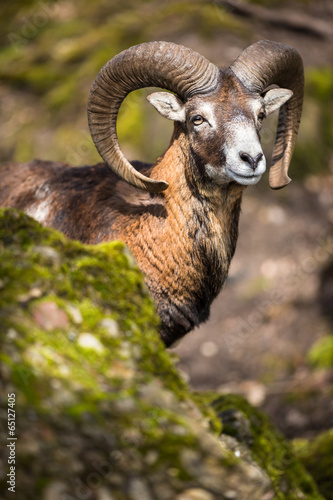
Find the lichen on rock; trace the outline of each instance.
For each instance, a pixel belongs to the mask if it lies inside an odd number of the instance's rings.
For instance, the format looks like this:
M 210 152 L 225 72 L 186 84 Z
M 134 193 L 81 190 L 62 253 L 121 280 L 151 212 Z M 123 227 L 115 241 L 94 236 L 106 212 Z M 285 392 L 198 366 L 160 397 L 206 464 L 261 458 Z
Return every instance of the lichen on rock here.
M 122 243 L 114 242 L 90 247 L 67 239 L 58 232 L 44 227 L 20 212 L 2 209 L 0 213 L 0 363 L 1 398 L 0 457 L 0 489 L 3 500 L 14 497 L 8 489 L 8 448 L 2 444 L 7 442 L 7 394 L 15 394 L 15 435 L 17 439 L 15 462 L 15 499 L 71 500 L 75 499 L 96 500 L 204 500 L 227 499 L 268 500 L 274 497 L 277 486 L 255 455 L 251 456 L 249 443 L 245 443 L 241 455 L 227 436 L 219 438 L 221 428 L 217 414 L 202 397 L 191 393 L 158 335 L 158 319 L 142 276 Z M 307 490 L 296 485 L 306 499 L 320 499 L 313 485 Z M 282 494 L 275 498 L 293 498 Z M 286 483 L 293 492 L 294 484 Z

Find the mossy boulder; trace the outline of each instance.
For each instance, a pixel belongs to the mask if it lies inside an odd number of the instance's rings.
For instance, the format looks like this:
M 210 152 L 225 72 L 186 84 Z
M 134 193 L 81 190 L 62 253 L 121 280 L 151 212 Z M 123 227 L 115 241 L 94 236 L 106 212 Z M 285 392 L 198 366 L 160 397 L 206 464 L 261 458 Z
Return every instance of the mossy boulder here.
M 206 396 L 206 401 L 211 403 L 223 425 L 223 436 L 230 437 L 230 447 L 232 442 L 246 453 L 250 452 L 252 458 L 266 473 L 270 477 L 275 494 L 274 498 L 284 500 L 292 500 L 300 498 L 310 498 L 317 499 L 322 498 L 318 493 L 317 487 L 310 473 L 305 471 L 300 461 L 296 458 L 292 447 L 274 427 L 267 416 L 247 402 L 241 395 L 229 395 L 216 397 L 216 395 Z
M 280 469 L 293 467 L 303 479 L 286 481 L 283 487 L 271 472 L 269 462 L 263 467 L 260 452 L 252 453 L 251 442 L 233 440 L 226 433 L 219 437 L 221 429 L 217 412 L 209 406 L 205 398 L 191 393 L 176 368 L 171 355 L 167 352 L 158 335 L 158 320 L 142 276 L 124 245 L 118 242 L 89 247 L 67 239 L 59 233 L 43 227 L 22 213 L 0 209 L 0 381 L 1 385 L 0 468 L 1 499 L 83 500 L 186 500 L 299 498 L 320 499 L 310 478 L 290 454 Z M 285 446 L 282 439 L 269 451 L 271 429 L 265 426 L 257 445 L 267 457 L 267 462 L 281 459 L 279 448 Z
M 294 451 L 296 455 L 301 461 L 307 470 L 311 473 L 317 484 L 320 492 L 326 500 L 333 500 L 333 429 L 322 433 L 313 440 L 307 440 L 299 439 L 294 441 Z

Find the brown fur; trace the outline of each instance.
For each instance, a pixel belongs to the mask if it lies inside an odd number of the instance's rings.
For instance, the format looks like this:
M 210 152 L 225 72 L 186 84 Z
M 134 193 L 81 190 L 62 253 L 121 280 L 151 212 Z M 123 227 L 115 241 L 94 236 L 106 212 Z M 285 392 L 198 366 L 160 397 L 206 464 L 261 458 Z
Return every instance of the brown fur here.
M 42 223 L 60 230 L 69 237 L 91 244 L 118 239 L 124 240 L 145 275 L 147 284 L 155 300 L 161 319 L 161 335 L 165 343 L 169 345 L 208 318 L 210 305 L 225 281 L 236 244 L 238 232 L 238 221 L 243 187 L 233 182 L 225 185 L 217 185 L 205 178 L 202 166 L 207 160 L 214 165 L 223 162 L 223 142 L 224 124 L 230 113 L 246 112 L 246 92 L 239 83 L 231 82 L 232 76 L 226 72 L 218 95 L 207 96 L 202 99 L 216 103 L 221 132 L 198 145 L 188 125 L 176 123 L 170 147 L 154 166 L 133 162 L 134 167 L 151 177 L 167 181 L 170 187 L 161 194 L 150 194 L 133 187 L 120 180 L 105 163 L 87 167 L 72 167 L 68 165 L 37 160 L 24 164 L 9 164 L 1 168 L 0 205 L 14 207 L 33 214 L 43 202 L 45 210 Z M 191 106 L 197 106 L 199 97 L 194 97 Z M 233 88 L 230 99 L 230 84 Z

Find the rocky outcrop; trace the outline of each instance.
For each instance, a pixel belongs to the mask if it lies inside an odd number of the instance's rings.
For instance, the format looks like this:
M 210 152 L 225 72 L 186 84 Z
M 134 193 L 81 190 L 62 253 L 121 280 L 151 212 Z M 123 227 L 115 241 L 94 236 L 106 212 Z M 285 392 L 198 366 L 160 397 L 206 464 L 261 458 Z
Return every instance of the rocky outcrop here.
M 192 394 L 174 365 L 174 361 L 160 340 L 157 331 L 158 322 L 152 301 L 132 257 L 122 243 L 116 242 L 90 247 L 68 240 L 59 233 L 43 227 L 22 213 L 6 210 L 0 210 L 0 355 L 1 367 L 0 486 L 2 499 L 83 500 L 190 500 L 239 499 L 243 500 L 296 499 L 321 499 L 313 481 L 292 454 L 288 445 L 271 427 L 266 418 L 241 399 Z M 221 420 L 225 428 L 221 435 Z

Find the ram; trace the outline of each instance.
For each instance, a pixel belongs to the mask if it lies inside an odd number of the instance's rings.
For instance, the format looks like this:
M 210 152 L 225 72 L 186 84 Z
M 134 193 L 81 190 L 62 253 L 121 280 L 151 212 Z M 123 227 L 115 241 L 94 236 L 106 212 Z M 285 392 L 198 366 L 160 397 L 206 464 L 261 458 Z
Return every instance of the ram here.
M 88 119 L 92 138 L 104 162 L 93 166 L 73 167 L 66 164 L 37 160 L 23 164 L 10 163 L 1 168 L 0 205 L 21 209 L 44 224 L 58 229 L 71 238 L 90 244 L 120 239 L 127 244 L 144 274 L 161 319 L 160 335 L 168 346 L 208 318 L 211 303 L 223 286 L 235 250 L 242 194 L 246 186 L 257 183 L 267 167 L 260 142 L 260 128 L 265 117 L 280 108 L 277 133 L 269 179 L 271 188 L 278 189 L 289 183 L 288 169 L 301 117 L 304 81 L 302 58 L 293 48 L 279 43 L 263 40 L 248 47 L 229 68 L 220 69 L 190 48 L 167 42 L 150 42 L 131 47 L 113 58 L 101 69 L 92 86 L 88 103 Z M 144 87 L 158 87 L 170 92 L 154 92 L 147 98 L 162 116 L 174 121 L 174 130 L 169 148 L 154 165 L 127 161 L 120 148 L 116 131 L 117 114 L 123 100 L 132 91 Z

